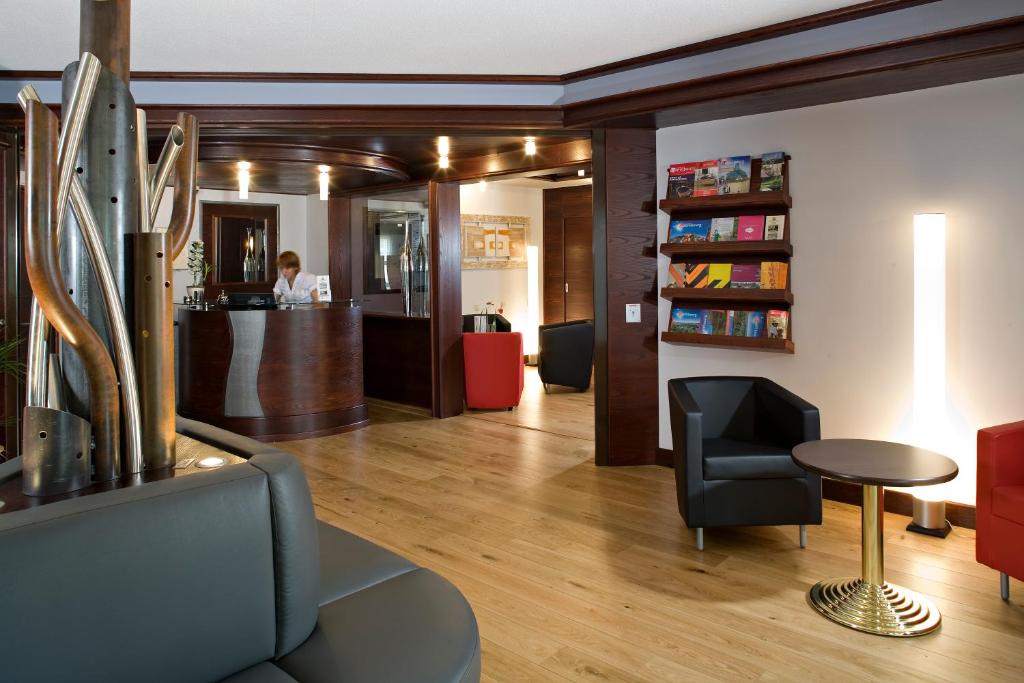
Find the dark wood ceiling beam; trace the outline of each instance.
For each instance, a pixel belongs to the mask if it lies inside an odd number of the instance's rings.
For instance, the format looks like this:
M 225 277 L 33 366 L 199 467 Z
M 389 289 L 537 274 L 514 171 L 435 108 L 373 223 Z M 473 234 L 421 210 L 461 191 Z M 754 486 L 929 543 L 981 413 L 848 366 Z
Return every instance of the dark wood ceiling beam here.
M 389 176 L 398 181 L 410 180 L 410 174 L 407 164 L 401 160 L 390 156 L 366 151 L 341 149 L 322 146 L 302 145 L 286 143 L 236 142 L 216 141 L 202 141 L 199 148 L 199 161 L 233 162 L 244 160 L 255 162 L 269 162 L 304 163 L 365 170 Z
M 566 127 L 672 125 L 859 98 L 1024 72 L 1024 16 L 1020 16 L 941 32 L 671 84 L 572 104 L 565 106 Z
M 413 169 L 413 177 L 441 182 L 520 176 L 541 169 L 561 168 L 589 164 L 592 155 L 590 138 L 539 146 L 536 155 L 527 156 L 522 149 L 461 159 L 452 159 L 449 169 L 439 169 L 436 164 L 423 165 Z

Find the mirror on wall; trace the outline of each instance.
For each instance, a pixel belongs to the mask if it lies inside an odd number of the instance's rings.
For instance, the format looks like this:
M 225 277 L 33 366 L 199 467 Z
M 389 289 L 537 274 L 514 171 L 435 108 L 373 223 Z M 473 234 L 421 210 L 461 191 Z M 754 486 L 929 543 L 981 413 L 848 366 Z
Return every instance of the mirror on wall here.
M 404 291 L 402 253 L 408 240 L 408 260 L 406 277 L 415 277 L 417 257 L 426 259 L 426 216 L 424 212 L 378 208 L 367 208 L 365 214 L 364 269 L 364 291 L 368 294 L 399 293 Z M 423 283 L 410 281 L 412 289 Z
M 207 287 L 229 289 L 271 289 L 277 278 L 276 263 L 278 252 L 278 205 L 216 203 L 202 202 L 203 224 L 203 239 L 206 244 L 206 258 L 213 267 L 206 281 Z

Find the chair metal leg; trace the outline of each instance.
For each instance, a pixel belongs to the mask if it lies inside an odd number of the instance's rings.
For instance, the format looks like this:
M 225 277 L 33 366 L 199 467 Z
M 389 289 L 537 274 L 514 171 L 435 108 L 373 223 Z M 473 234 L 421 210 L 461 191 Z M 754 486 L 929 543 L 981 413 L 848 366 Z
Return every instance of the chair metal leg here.
M 696 546 L 699 551 L 704 551 L 704 530 L 701 526 L 696 529 Z
M 806 548 L 807 544 L 807 532 L 806 525 L 801 524 L 799 527 L 799 542 L 800 548 Z
M 547 383 L 543 383 L 544 392 L 547 394 L 549 391 L 548 385 Z
M 1009 577 L 1006 573 L 1000 572 L 1000 588 L 1001 598 L 1005 601 L 1009 601 Z

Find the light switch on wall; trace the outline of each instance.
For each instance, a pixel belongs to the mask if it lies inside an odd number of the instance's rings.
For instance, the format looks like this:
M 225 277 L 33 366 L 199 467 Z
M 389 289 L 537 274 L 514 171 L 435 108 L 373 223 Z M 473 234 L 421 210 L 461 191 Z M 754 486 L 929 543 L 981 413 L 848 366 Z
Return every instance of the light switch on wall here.
M 626 304 L 626 323 L 641 323 L 641 304 Z

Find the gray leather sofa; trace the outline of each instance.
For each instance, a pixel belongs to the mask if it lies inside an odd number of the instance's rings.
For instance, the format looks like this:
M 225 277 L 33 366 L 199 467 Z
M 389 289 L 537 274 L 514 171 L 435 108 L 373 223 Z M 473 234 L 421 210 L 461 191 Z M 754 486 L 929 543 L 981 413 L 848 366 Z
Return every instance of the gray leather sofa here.
M 445 579 L 361 538 L 315 520 L 308 485 L 295 458 L 265 445 L 187 420 L 179 422 L 179 430 L 222 444 L 225 449 L 251 458 L 246 463 L 0 515 L 0 614 L 7 625 L 0 640 L 0 679 L 12 681 L 229 681 L 233 683 L 322 682 L 478 682 L 480 674 L 479 635 L 474 615 L 464 597 Z

